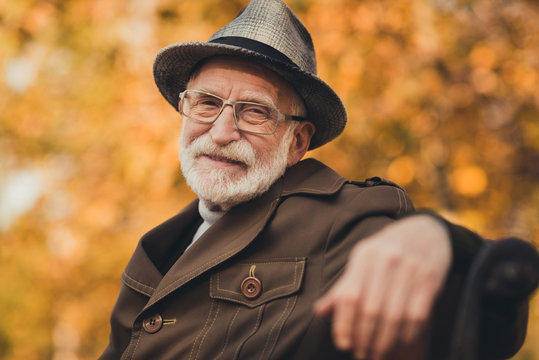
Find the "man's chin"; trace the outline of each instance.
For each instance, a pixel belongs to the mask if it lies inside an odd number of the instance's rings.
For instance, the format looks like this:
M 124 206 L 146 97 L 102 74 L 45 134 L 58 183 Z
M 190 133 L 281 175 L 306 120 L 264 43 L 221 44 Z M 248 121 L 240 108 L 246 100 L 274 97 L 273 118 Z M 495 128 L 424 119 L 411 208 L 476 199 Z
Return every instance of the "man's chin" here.
M 242 181 L 247 175 L 247 170 L 244 166 L 234 165 L 230 164 L 230 165 L 219 167 L 213 166 L 210 164 L 205 164 L 199 163 L 196 167 L 194 172 L 195 176 L 199 179 L 203 179 L 203 181 L 208 181 L 213 184 L 218 183 L 226 187 L 235 185 Z
M 221 186 L 215 186 L 215 184 L 205 184 L 197 189 L 193 189 L 200 199 L 207 203 L 218 207 L 222 210 L 227 210 L 240 203 L 248 201 L 260 195 L 260 192 L 240 191 L 229 184 Z
M 248 175 L 245 171 L 238 175 L 233 171 L 198 168 L 191 173 L 187 180 L 188 184 L 198 197 L 209 204 L 219 205 L 222 209 L 227 209 L 242 202 L 250 200 L 258 196 L 263 192 L 267 190 L 268 185 L 260 187 L 261 183 L 260 179 L 247 179 Z

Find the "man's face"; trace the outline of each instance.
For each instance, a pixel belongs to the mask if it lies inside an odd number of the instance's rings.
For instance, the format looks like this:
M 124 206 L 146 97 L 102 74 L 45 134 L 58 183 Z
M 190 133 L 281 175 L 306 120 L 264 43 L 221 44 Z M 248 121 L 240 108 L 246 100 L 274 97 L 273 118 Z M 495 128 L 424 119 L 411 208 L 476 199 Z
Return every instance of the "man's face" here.
M 235 124 L 232 106 L 226 106 L 213 124 L 200 123 L 184 117 L 180 151 L 180 158 L 183 172 L 188 184 L 203 201 L 212 206 L 216 205 L 225 209 L 236 204 L 250 199 L 266 191 L 273 182 L 283 174 L 289 162 L 289 151 L 294 133 L 288 122 L 282 121 L 273 135 L 252 134 L 238 130 Z M 258 64 L 235 58 L 219 57 L 207 61 L 188 85 L 189 89 L 204 91 L 232 101 L 250 101 L 274 106 L 285 114 L 292 114 L 292 99 L 297 99 L 297 95 L 290 85 L 275 74 Z

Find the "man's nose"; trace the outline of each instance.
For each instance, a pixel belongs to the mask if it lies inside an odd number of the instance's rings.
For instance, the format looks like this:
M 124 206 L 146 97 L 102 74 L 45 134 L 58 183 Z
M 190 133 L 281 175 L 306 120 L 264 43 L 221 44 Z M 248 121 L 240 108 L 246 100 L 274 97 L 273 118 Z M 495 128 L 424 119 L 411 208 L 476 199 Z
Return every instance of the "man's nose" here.
M 215 144 L 220 145 L 225 145 L 231 142 L 240 140 L 241 135 L 235 124 L 233 106 L 225 105 L 222 111 L 218 117 L 213 124 L 209 132 L 210 135 Z

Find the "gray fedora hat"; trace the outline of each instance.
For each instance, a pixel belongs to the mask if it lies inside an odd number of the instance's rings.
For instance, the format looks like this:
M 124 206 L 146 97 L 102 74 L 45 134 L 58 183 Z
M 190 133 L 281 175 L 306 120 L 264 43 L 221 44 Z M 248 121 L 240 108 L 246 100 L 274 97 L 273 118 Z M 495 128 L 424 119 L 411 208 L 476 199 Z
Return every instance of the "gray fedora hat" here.
M 221 55 L 240 56 L 260 63 L 278 74 L 292 85 L 302 98 L 306 106 L 309 120 L 315 124 L 316 132 L 311 140 L 310 149 L 316 148 L 332 140 L 342 132 L 346 124 L 347 118 L 346 111 L 340 98 L 329 86 L 317 76 L 315 53 L 311 37 L 306 28 L 288 6 L 280 0 L 252 0 L 239 14 L 235 19 L 216 32 L 207 42 L 187 42 L 171 44 L 158 52 L 153 65 L 154 78 L 158 88 L 167 101 L 178 111 L 179 93 L 184 90 L 192 72 L 199 62 L 210 57 Z

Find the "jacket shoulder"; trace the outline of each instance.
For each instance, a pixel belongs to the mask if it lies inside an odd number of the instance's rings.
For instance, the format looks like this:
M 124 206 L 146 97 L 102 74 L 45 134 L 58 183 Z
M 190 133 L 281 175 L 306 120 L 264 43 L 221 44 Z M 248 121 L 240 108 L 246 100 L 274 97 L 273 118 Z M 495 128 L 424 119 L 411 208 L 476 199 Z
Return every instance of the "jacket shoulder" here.
M 349 184 L 350 183 L 363 188 L 378 186 L 384 185 L 387 186 L 391 186 L 399 189 L 403 191 L 405 191 L 402 187 L 395 183 L 389 180 L 379 177 L 372 177 L 362 181 L 349 181 Z
M 404 189 L 395 183 L 379 177 L 375 177 L 360 181 L 353 181 L 349 180 L 342 190 L 342 196 L 351 200 L 352 205 L 363 211 L 367 210 L 371 213 L 382 214 L 393 214 L 399 217 L 414 210 L 413 203 Z

